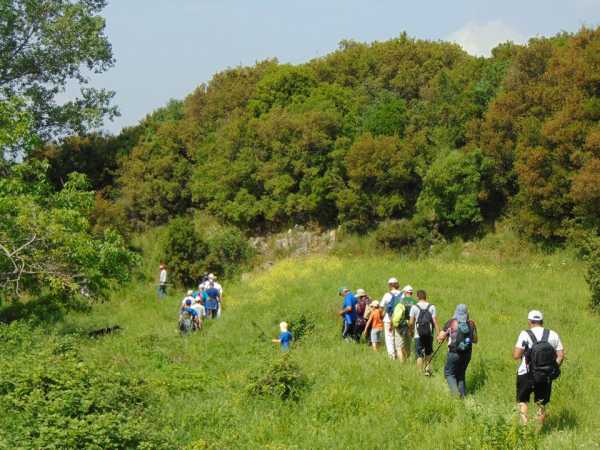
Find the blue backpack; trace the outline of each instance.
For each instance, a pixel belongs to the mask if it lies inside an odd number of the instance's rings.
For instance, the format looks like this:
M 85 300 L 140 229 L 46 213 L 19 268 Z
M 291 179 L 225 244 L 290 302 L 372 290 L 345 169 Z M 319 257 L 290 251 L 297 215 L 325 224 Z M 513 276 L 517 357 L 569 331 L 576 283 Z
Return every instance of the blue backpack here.
M 397 304 L 398 304 L 400 300 L 401 294 L 392 294 L 391 293 L 392 297 L 390 301 L 386 306 L 386 312 L 389 316 L 391 318 L 393 314 L 395 308 Z

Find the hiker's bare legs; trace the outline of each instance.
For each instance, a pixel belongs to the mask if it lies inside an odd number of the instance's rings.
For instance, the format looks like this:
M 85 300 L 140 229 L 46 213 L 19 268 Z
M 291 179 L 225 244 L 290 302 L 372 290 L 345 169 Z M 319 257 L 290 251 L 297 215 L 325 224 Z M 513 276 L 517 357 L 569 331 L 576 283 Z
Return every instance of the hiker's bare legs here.
M 526 403 L 519 403 L 518 405 L 521 423 L 526 426 L 528 422 L 528 404 Z
M 540 427 L 543 427 L 546 417 L 545 405 L 544 407 L 541 403 L 537 405 L 537 413 L 536 417 Z

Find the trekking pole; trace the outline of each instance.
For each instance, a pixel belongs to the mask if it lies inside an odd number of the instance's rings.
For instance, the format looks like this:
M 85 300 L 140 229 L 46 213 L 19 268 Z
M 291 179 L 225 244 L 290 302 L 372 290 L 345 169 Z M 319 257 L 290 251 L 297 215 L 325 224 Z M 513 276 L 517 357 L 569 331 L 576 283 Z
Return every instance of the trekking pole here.
M 441 341 L 436 349 L 433 353 L 427 364 L 424 369 L 425 370 L 429 369 L 435 357 L 439 350 L 445 342 L 447 338 L 447 336 L 446 336 L 443 341 Z
M 250 322 L 260 333 L 259 338 L 263 339 L 261 338 L 267 339 L 267 335 L 266 334 L 262 329 L 261 327 L 256 324 L 257 323 L 252 320 Z

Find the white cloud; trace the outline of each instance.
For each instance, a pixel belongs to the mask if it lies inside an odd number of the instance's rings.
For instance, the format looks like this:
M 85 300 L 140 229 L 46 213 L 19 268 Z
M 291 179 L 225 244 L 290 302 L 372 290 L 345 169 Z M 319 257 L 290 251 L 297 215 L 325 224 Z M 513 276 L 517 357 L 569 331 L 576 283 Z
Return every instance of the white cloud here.
M 448 40 L 459 44 L 464 50 L 470 54 L 478 56 L 491 56 L 491 50 L 499 44 L 507 41 L 511 41 L 517 43 L 522 43 L 526 42 L 526 38 L 517 31 L 504 23 L 500 20 L 495 20 L 484 23 L 469 22 L 459 29 L 448 36 Z

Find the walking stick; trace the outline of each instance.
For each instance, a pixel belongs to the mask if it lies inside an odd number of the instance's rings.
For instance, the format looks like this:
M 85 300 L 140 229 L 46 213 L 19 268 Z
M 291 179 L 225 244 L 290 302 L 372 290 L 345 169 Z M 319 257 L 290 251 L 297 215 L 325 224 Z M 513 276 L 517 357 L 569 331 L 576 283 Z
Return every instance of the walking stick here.
M 427 371 L 432 363 L 434 359 L 434 358 L 446 340 L 447 339 L 447 335 L 439 344 L 435 351 L 433 353 L 427 364 L 424 369 L 424 371 Z
M 267 339 L 267 336 L 261 328 L 252 320 L 249 322 L 260 332 L 259 339 Z

